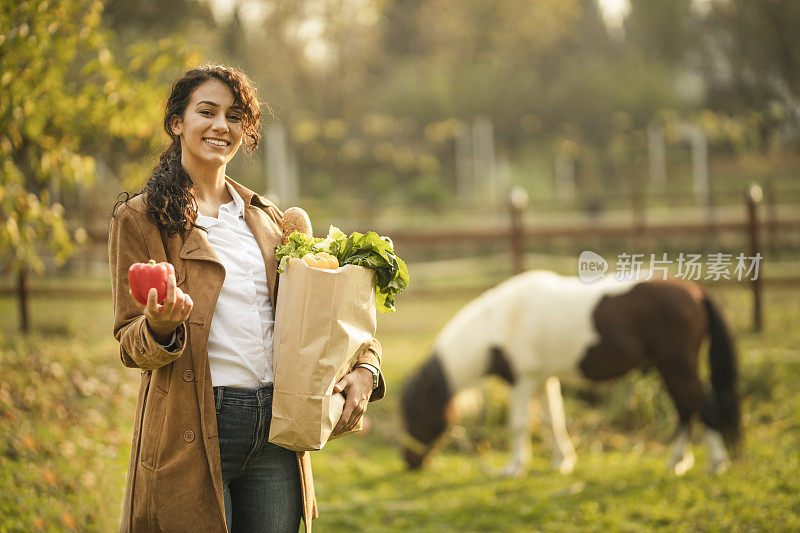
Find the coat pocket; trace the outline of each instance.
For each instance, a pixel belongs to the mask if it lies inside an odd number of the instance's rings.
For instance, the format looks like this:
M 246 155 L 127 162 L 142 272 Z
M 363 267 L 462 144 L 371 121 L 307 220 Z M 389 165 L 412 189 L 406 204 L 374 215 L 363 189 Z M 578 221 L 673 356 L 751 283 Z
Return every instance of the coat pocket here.
M 157 464 L 156 460 L 162 437 L 166 420 L 165 413 L 167 398 L 166 393 L 161 389 L 157 387 L 151 387 L 144 408 L 144 413 L 142 425 L 140 457 L 140 462 L 143 466 L 152 470 L 156 468 Z

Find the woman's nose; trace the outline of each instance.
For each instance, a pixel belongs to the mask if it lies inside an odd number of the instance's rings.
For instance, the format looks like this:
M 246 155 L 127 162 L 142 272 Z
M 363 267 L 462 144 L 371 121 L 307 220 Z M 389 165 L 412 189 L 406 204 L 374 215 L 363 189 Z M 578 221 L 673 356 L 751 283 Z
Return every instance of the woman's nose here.
M 228 124 L 226 118 L 223 114 L 218 114 L 214 119 L 212 124 L 212 128 L 216 131 L 228 131 Z

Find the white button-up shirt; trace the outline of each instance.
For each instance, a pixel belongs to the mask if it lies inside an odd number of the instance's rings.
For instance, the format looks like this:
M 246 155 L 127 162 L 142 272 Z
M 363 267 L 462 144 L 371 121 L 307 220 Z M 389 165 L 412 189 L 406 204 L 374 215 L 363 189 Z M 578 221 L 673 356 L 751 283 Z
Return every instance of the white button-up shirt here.
M 220 206 L 217 218 L 199 215 L 195 223 L 208 229 L 207 238 L 225 269 L 225 279 L 211 320 L 208 348 L 212 385 L 246 388 L 255 388 L 272 382 L 274 312 L 268 290 L 265 261 L 257 242 L 244 218 L 245 207 L 243 200 L 230 184 L 225 182 L 233 201 Z

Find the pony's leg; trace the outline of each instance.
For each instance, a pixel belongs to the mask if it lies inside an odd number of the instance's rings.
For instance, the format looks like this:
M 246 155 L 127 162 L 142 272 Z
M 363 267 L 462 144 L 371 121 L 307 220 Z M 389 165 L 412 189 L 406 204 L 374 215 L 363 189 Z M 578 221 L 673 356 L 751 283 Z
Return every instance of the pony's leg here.
M 554 376 L 547 379 L 543 392 L 542 399 L 544 416 L 546 421 L 551 427 L 553 435 L 553 444 L 552 464 L 554 468 L 564 474 L 572 472 L 577 459 L 574 447 L 566 428 L 560 382 L 558 378 Z
M 709 450 L 709 472 L 717 474 L 725 472 L 730 465 L 730 460 L 721 434 L 717 431 L 707 427 L 705 435 L 705 440 Z
M 668 465 L 669 469 L 677 476 L 681 476 L 690 470 L 694 465 L 694 457 L 691 447 L 690 424 L 682 424 L 673 445 L 673 450 Z
M 668 465 L 671 471 L 680 476 L 686 473 L 694 464 L 694 458 L 691 448 L 690 428 L 693 418 L 700 412 L 703 401 L 703 392 L 702 385 L 696 370 L 696 358 L 690 357 L 691 350 L 675 347 L 665 353 L 677 354 L 671 360 L 667 357 L 659 358 L 658 368 L 678 413 L 679 423 L 679 429 Z
M 530 464 L 531 454 L 530 405 L 530 401 L 535 394 L 539 384 L 536 380 L 528 377 L 521 377 L 513 387 L 510 394 L 509 419 L 510 458 L 503 471 L 503 477 L 519 477 L 525 474 Z

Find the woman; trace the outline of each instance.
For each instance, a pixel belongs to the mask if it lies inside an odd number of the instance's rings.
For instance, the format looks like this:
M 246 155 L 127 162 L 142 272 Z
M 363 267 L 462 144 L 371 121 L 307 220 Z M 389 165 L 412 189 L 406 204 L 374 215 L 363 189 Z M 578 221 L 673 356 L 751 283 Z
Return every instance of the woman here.
M 141 193 L 117 202 L 110 223 L 109 252 L 115 317 L 114 328 L 123 365 L 142 369 L 121 527 L 123 531 L 297 531 L 301 515 L 309 532 L 316 508 L 308 454 L 291 452 L 268 442 L 272 392 L 272 336 L 277 283 L 274 250 L 281 237 L 282 214 L 272 203 L 225 176 L 226 166 L 242 143 L 252 151 L 259 141 L 259 104 L 256 92 L 244 74 L 224 67 L 206 66 L 190 70 L 174 83 L 166 108 L 163 125 L 172 142 L 162 154 Z M 335 388 L 346 394 L 346 404 L 335 433 L 353 428 L 366 409 L 367 402 L 382 398 L 385 384 L 379 375 L 380 347 L 376 340 Z M 139 304 L 131 295 L 126 272 L 132 263 L 151 260 L 172 262 L 177 275 L 169 277 L 165 302 L 158 304 L 156 290 L 151 288 L 146 305 Z

